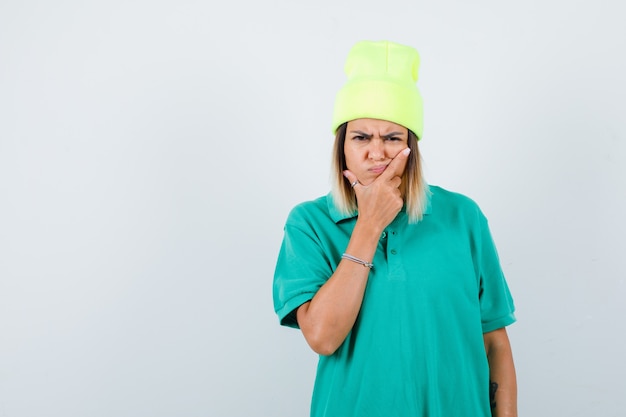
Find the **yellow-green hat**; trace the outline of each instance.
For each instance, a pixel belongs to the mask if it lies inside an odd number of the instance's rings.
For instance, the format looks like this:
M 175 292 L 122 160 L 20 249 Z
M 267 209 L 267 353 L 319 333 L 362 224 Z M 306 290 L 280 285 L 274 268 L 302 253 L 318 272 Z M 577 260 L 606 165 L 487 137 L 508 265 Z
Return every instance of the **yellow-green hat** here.
M 355 44 L 349 52 L 344 69 L 348 79 L 336 96 L 332 128 L 333 134 L 342 123 L 361 118 L 372 118 L 390 121 L 406 127 L 412 131 L 421 139 L 423 131 L 423 100 L 416 85 L 420 60 L 419 54 L 414 48 L 387 41 L 362 41 Z

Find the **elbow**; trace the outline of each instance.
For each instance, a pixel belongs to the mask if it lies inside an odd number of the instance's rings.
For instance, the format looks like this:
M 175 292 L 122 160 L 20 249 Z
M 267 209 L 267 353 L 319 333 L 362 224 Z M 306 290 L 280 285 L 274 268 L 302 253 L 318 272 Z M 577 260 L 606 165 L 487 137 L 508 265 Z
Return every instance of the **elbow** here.
M 305 334 L 305 338 L 311 349 L 318 354 L 324 356 L 329 356 L 335 353 L 339 347 L 341 343 L 338 343 L 331 338 L 327 335 L 319 334 Z
M 329 344 L 321 344 L 313 345 L 309 344 L 313 351 L 322 356 L 329 356 L 333 355 L 336 351 L 338 347 L 338 346 L 333 345 Z
M 318 354 L 324 356 L 329 356 L 335 353 L 346 337 L 342 338 L 326 326 L 306 326 L 301 328 L 305 339 L 312 350 Z
M 297 317 L 300 328 L 308 344 L 313 351 L 322 356 L 329 356 L 335 353 L 346 337 L 347 332 L 343 332 L 338 329 L 334 322 L 321 319 L 317 318 L 309 313 L 309 303 L 305 303 L 299 308 L 297 313 Z

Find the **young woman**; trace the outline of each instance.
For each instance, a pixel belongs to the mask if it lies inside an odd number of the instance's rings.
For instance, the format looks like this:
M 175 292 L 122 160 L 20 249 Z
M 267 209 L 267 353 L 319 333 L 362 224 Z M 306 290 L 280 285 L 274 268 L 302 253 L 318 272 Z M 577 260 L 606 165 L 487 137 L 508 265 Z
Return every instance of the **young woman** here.
M 516 379 L 510 345 L 505 327 L 515 321 L 513 303 L 486 220 L 478 206 L 467 197 L 425 183 L 421 169 L 418 142 L 423 135 L 422 100 L 416 85 L 420 57 L 413 48 L 390 42 L 359 42 L 350 50 L 345 67 L 348 80 L 336 97 L 333 125 L 335 136 L 332 193 L 294 208 L 288 217 L 274 278 L 274 306 L 282 325 L 300 328 L 310 347 L 320 355 L 310 414 L 315 417 L 460 417 L 517 416 Z

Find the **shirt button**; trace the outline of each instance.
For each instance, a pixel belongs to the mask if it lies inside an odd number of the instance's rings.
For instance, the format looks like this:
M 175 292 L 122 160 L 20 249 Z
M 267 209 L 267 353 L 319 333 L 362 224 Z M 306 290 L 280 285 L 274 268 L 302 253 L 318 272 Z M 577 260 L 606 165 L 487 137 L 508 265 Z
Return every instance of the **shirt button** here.
M 397 253 L 398 252 L 394 249 L 393 248 L 390 252 L 392 255 L 396 255 Z

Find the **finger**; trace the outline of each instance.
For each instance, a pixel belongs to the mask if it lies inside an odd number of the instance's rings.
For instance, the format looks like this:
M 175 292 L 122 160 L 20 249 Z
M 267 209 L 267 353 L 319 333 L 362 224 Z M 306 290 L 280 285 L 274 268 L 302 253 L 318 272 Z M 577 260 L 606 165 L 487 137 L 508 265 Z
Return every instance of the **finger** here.
M 401 177 L 397 176 L 395 177 L 393 177 L 389 182 L 393 187 L 398 188 L 400 187 L 401 183 L 402 182 Z
M 392 161 L 389 164 L 385 170 L 380 176 L 388 180 L 396 176 L 401 176 L 403 173 L 406 166 L 411 149 L 407 147 L 396 155 Z
M 352 187 L 354 188 L 355 186 L 359 184 L 358 178 L 350 171 L 348 170 L 346 170 L 342 172 L 344 176 Z

